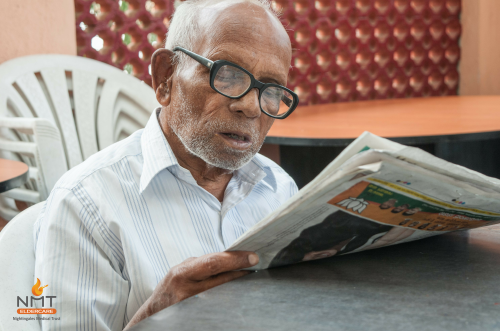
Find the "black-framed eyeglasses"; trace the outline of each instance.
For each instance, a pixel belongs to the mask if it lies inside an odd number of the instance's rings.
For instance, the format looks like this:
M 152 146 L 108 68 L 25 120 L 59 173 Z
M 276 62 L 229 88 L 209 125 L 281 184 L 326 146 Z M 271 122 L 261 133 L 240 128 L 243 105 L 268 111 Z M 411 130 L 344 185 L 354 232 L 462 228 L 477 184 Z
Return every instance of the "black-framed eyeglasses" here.
M 246 95 L 251 89 L 256 88 L 259 90 L 259 104 L 262 112 L 273 118 L 279 119 L 283 119 L 290 115 L 295 109 L 300 101 L 296 93 L 285 87 L 277 84 L 269 83 L 263 83 L 255 79 L 252 74 L 240 66 L 225 60 L 218 60 L 214 62 L 197 54 L 177 46 L 172 51 L 181 51 L 189 56 L 210 70 L 210 86 L 217 92 L 231 99 L 237 99 Z

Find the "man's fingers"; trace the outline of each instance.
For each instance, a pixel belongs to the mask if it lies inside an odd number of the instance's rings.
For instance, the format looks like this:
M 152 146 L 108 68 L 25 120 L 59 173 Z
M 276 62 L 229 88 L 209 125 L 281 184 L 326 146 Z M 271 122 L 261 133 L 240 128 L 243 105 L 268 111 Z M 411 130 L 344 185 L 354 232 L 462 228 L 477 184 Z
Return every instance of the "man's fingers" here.
M 189 259 L 171 269 L 167 275 L 163 280 L 162 286 L 155 289 L 159 298 L 156 300 L 160 302 L 166 300 L 168 304 L 161 304 L 164 307 L 183 300 L 191 296 L 211 288 L 230 281 L 245 275 L 250 271 L 238 270 L 253 266 L 258 263 L 258 256 L 252 252 L 236 251 L 238 252 L 226 252 L 210 254 L 197 258 Z
M 188 280 L 197 281 L 202 281 L 212 276 L 231 271 L 241 269 L 248 268 L 257 264 L 259 260 L 257 254 L 252 252 L 238 251 L 226 252 L 208 254 L 188 262 L 184 269 L 185 274 L 184 275 Z
M 241 277 L 251 273 L 251 271 L 243 270 L 239 270 L 237 271 L 231 271 L 222 273 L 208 278 L 202 281 L 190 282 L 186 284 L 181 288 L 177 288 L 176 291 L 175 303 L 183 300 L 187 298 L 200 293 L 217 286 Z
M 202 291 L 205 291 L 214 287 L 218 286 L 236 279 L 249 274 L 253 272 L 251 271 L 243 270 L 239 270 L 237 271 L 233 271 L 225 272 L 209 278 L 199 283 L 202 287 Z

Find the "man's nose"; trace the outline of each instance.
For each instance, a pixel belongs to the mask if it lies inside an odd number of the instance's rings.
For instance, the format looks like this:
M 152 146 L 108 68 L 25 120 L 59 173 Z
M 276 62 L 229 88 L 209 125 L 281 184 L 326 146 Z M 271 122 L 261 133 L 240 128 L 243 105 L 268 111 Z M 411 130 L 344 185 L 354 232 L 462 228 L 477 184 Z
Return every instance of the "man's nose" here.
M 260 109 L 259 100 L 259 93 L 258 89 L 254 88 L 249 91 L 246 95 L 238 99 L 236 99 L 232 102 L 230 106 L 230 110 L 234 112 L 239 112 L 243 113 L 246 117 L 250 118 L 259 117 L 261 113 Z

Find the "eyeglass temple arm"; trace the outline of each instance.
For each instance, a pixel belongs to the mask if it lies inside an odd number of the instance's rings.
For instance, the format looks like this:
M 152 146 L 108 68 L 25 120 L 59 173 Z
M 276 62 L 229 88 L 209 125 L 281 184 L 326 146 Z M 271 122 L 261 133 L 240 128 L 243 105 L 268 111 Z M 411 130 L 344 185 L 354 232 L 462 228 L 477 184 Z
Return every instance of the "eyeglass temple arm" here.
M 294 101 L 284 95 L 282 96 L 282 100 L 285 104 L 286 105 L 289 107 L 292 105 L 293 102 Z
M 209 69 L 211 69 L 212 65 L 213 65 L 213 61 L 210 60 L 197 54 L 178 46 L 174 47 L 173 51 L 181 51 L 189 56 L 201 64 Z

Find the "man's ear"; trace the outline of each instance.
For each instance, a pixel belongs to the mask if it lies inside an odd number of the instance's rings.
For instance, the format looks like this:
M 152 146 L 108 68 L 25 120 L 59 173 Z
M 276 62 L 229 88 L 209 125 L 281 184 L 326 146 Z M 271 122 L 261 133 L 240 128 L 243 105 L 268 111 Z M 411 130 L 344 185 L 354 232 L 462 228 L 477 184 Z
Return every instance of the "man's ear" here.
M 174 53 L 168 49 L 162 48 L 154 52 L 152 56 L 151 62 L 152 84 L 154 90 L 158 101 L 162 106 L 166 106 L 170 103 L 171 89 L 172 81 L 171 80 L 174 70 L 173 61 Z

